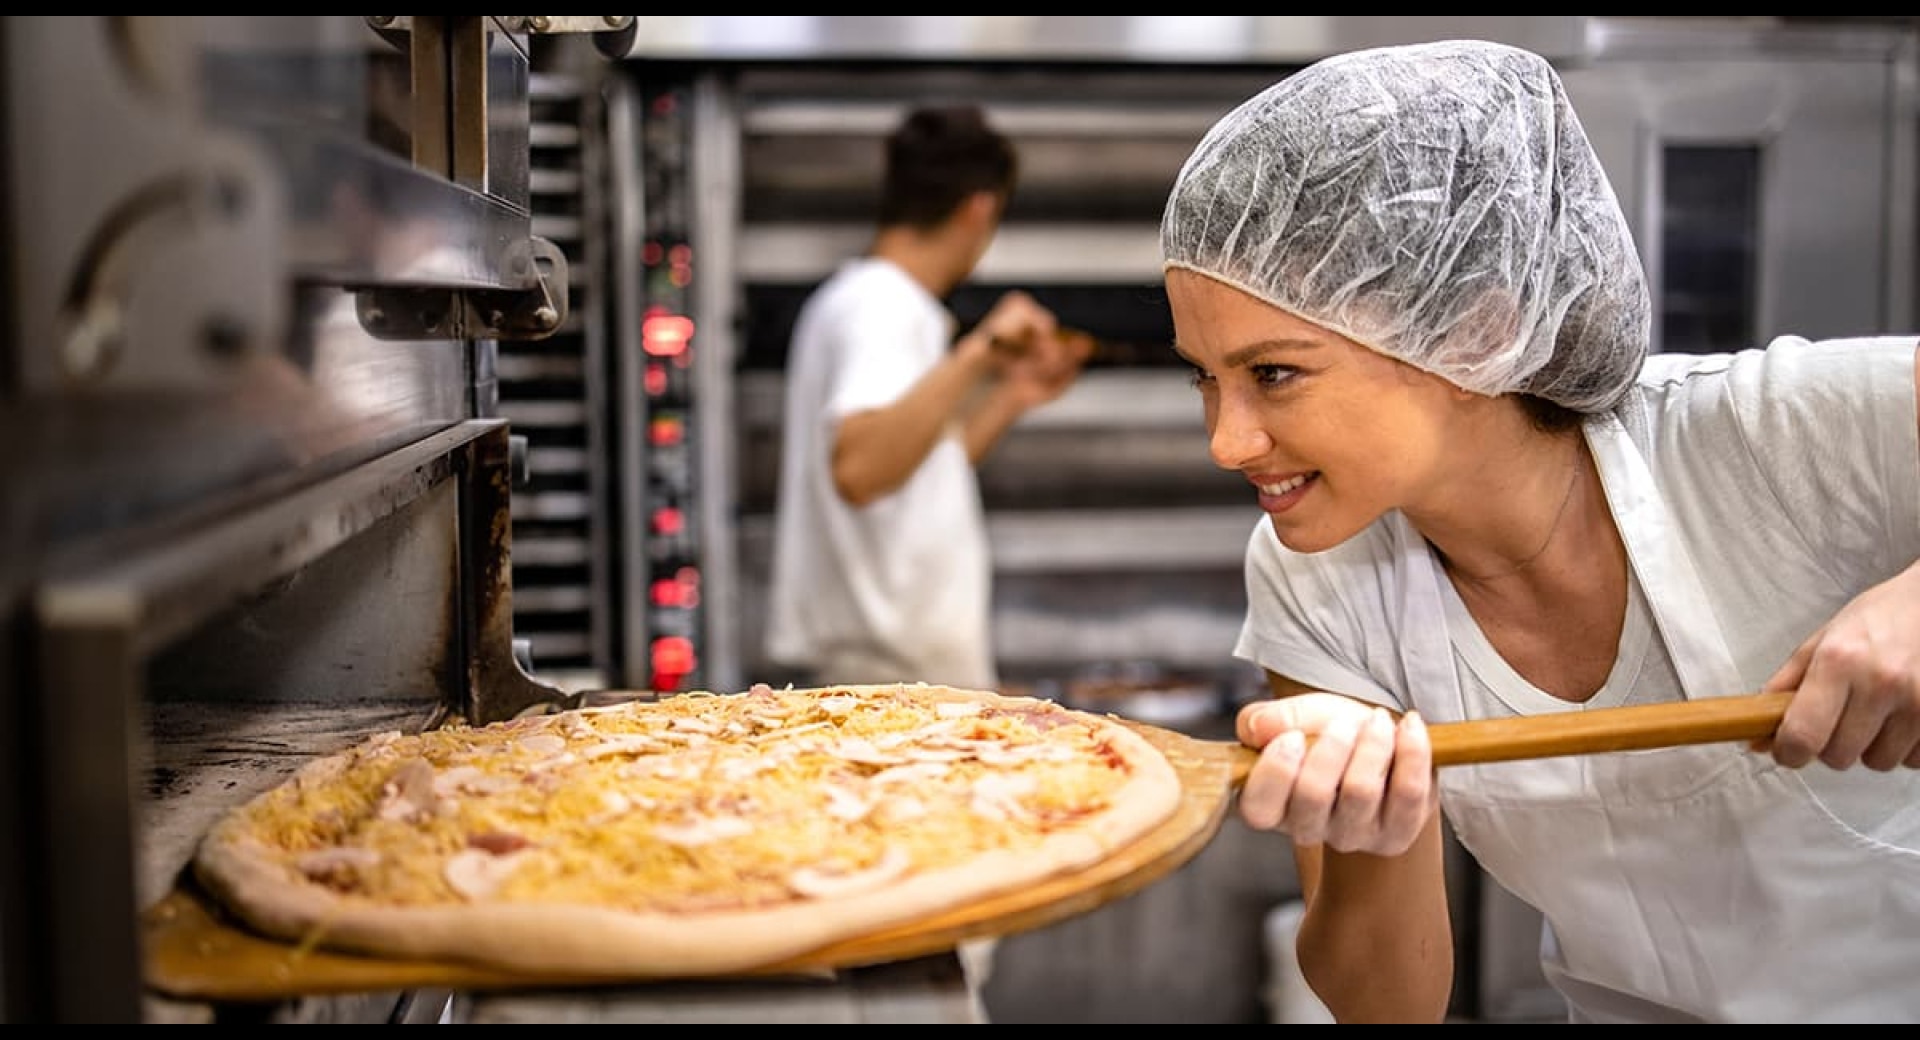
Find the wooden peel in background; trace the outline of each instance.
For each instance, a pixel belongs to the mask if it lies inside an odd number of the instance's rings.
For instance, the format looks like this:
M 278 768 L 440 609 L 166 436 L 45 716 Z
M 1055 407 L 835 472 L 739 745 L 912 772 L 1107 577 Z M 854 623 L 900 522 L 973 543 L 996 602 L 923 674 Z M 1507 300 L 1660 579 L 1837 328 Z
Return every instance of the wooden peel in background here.
M 1089 332 L 1067 327 L 1060 327 L 1055 330 L 1056 336 L 1081 352 L 1083 360 L 1090 359 L 1101 351 L 1103 342 Z M 990 344 L 994 351 L 1013 357 L 1023 355 L 1030 347 L 1030 336 L 1015 338 L 996 336 L 991 338 Z
M 1776 730 L 1794 691 L 1775 692 L 1559 713 L 1548 715 L 1429 724 L 1435 767 L 1690 745 L 1770 737 Z M 1259 753 L 1241 745 L 1233 755 L 1233 783 L 1243 782 Z

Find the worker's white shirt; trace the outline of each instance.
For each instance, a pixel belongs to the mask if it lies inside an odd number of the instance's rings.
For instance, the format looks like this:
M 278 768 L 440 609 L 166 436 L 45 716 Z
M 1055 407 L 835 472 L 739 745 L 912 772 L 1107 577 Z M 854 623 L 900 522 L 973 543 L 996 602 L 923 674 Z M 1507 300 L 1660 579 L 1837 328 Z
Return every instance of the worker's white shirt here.
M 848 505 L 833 487 L 830 459 L 837 424 L 844 416 L 892 403 L 943 359 L 954 333 L 953 318 L 937 299 L 888 261 L 865 258 L 843 264 L 805 303 L 796 322 L 788 366 L 767 649 L 775 661 L 814 669 L 820 681 L 836 683 L 919 681 L 991 689 L 998 682 L 989 651 L 990 561 L 977 477 L 957 428 L 949 433 L 901 488 L 861 509 Z
M 1236 652 L 1298 682 L 1420 712 L 1430 722 L 1576 711 L 1634 701 L 1722 696 L 1757 691 L 1800 643 L 1856 595 L 1920 560 L 1920 434 L 1916 433 L 1913 338 L 1820 343 L 1782 339 L 1768 351 L 1709 357 L 1655 355 L 1623 405 L 1584 428 L 1629 554 L 1633 587 L 1618 657 L 1606 685 L 1586 706 L 1564 703 L 1531 686 L 1500 659 L 1458 599 L 1426 543 L 1397 512 L 1338 548 L 1309 556 L 1286 551 L 1262 517 L 1248 545 L 1249 614 Z M 1443 768 L 1441 802 L 1458 838 L 1498 881 L 1545 914 L 1544 968 L 1579 1020 L 1920 1021 L 1920 770 L 1786 770 L 1737 743 Z

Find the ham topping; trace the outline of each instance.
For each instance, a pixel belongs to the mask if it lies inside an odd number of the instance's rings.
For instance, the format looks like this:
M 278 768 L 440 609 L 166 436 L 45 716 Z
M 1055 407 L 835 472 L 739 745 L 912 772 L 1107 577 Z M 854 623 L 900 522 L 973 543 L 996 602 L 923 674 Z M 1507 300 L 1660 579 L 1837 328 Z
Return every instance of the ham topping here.
M 1031 776 L 987 774 L 976 780 L 973 786 L 970 809 L 977 814 L 995 821 L 1032 815 L 1019 799 L 1035 787 Z
M 667 746 L 656 738 L 643 734 L 628 734 L 606 738 L 600 742 L 581 751 L 581 756 L 590 761 L 613 755 L 644 755 L 662 750 Z
M 562 752 L 567 746 L 567 740 L 560 735 L 547 733 L 538 733 L 521 738 L 514 743 L 519 750 L 536 757 L 546 757 Z
M 695 818 L 679 823 L 659 825 L 653 829 L 655 836 L 670 844 L 686 847 L 693 847 L 752 833 L 753 825 L 748 821 L 738 817 L 725 816 Z
M 829 815 L 847 822 L 855 822 L 864 818 L 871 813 L 875 805 L 874 799 L 851 790 L 846 787 L 836 784 L 825 787 L 828 802 L 827 811 Z
M 295 866 L 304 876 L 316 881 L 339 884 L 350 880 L 360 871 L 377 865 L 381 857 L 376 850 L 352 846 L 342 846 L 319 849 L 303 854 L 296 859 Z
M 911 858 L 897 846 L 889 846 L 877 862 L 863 869 L 848 869 L 831 865 L 801 868 L 788 875 L 787 884 L 795 893 L 812 898 L 827 898 L 869 890 L 889 882 L 905 874 L 911 865 Z
M 439 803 L 434 788 L 435 773 L 432 766 L 423 758 L 411 758 L 402 763 L 382 787 L 383 801 L 377 811 L 379 818 L 386 820 L 416 820 L 432 814 Z
M 443 869 L 443 875 L 448 884 L 459 894 L 470 901 L 478 901 L 493 896 L 530 853 L 528 849 L 499 855 L 481 848 L 467 848 L 449 857 Z

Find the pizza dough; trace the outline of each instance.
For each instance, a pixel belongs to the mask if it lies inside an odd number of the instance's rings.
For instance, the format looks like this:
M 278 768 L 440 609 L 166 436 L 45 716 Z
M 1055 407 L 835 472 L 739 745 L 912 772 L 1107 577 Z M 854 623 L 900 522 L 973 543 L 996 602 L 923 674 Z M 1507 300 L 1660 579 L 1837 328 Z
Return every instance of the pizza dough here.
M 224 817 L 201 841 L 194 874 L 219 902 L 256 930 L 292 942 L 387 956 L 457 960 L 535 973 L 669 977 L 739 973 L 1094 865 L 1174 816 L 1181 798 L 1179 775 L 1156 747 L 1121 723 L 1038 699 L 917 684 L 683 694 L 473 727 L 379 736 L 319 761 Z

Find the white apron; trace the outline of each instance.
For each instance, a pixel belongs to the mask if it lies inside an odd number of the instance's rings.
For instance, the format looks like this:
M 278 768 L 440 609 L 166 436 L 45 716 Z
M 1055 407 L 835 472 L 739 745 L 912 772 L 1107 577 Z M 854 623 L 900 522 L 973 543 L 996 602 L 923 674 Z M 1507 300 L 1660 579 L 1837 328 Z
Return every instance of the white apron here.
M 1885 802 L 1888 782 L 1920 791 L 1914 770 L 1882 775 L 1860 767 L 1811 778 L 1735 743 L 1446 768 L 1439 772 L 1444 810 L 1459 840 L 1494 878 L 1544 914 L 1549 930 L 1542 947 L 1545 975 L 1569 999 L 1575 1021 L 1920 1021 L 1920 812 L 1906 812 L 1889 834 L 1866 835 L 1845 823 L 1814 793 L 1853 790 Z M 1742 692 L 1731 653 L 1715 625 L 1705 589 L 1659 498 L 1649 470 L 1624 428 L 1611 417 L 1589 424 L 1587 435 L 1634 568 L 1689 698 Z M 1452 676 L 1419 689 L 1418 705 L 1430 722 L 1459 721 L 1466 712 Z M 1452 650 L 1429 643 L 1408 652 L 1451 662 Z

